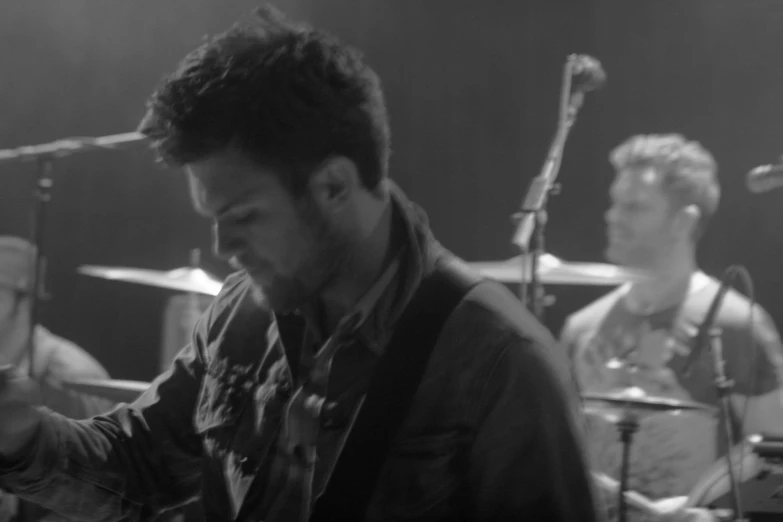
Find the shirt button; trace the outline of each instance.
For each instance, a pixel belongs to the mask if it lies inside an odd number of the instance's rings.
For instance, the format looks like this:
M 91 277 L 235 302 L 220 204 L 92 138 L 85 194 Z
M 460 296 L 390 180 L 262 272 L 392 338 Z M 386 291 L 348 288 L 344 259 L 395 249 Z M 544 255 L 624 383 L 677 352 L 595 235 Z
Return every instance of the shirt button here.
M 344 424 L 344 418 L 339 412 L 337 403 L 333 401 L 330 401 L 323 406 L 321 416 L 321 425 L 324 430 L 331 430 L 341 428 Z
M 325 398 L 317 395 L 316 394 L 312 394 L 305 399 L 304 403 L 304 407 L 307 412 L 311 414 L 313 418 L 320 418 L 322 408 L 324 404 Z

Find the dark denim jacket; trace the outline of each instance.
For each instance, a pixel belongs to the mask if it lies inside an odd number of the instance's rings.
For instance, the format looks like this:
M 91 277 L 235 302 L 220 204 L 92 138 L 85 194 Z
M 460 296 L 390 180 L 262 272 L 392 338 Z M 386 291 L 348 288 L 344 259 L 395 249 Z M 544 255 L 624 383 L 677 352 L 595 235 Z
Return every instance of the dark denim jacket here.
M 293 385 L 289 361 L 276 333 L 273 315 L 253 302 L 246 279 L 235 275 L 227 284 L 195 331 L 193 342 L 139 400 L 102 417 L 78 422 L 55 415 L 48 416 L 26 457 L 0 468 L 0 485 L 77 520 L 152 520 L 156 513 L 201 495 L 206 520 L 286 520 L 265 511 L 280 485 L 268 480 L 283 409 Z M 500 285 L 483 281 L 468 294 L 446 323 L 400 436 L 386 462 L 367 515 L 368 520 L 470 520 L 593 521 L 598 519 L 583 451 L 570 374 L 564 354 L 546 330 Z M 422 241 L 433 243 L 424 221 L 411 211 L 400 193 L 396 203 L 403 206 L 403 217 Z

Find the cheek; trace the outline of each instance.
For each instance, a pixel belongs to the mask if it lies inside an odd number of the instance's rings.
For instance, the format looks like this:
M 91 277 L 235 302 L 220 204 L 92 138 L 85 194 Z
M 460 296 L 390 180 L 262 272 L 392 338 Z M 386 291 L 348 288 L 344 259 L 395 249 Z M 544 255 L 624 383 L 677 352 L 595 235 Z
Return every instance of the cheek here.
M 636 214 L 627 216 L 623 221 L 623 225 L 641 239 L 648 239 L 660 236 L 663 229 L 662 225 L 659 220 L 655 219 L 648 214 Z
M 307 257 L 310 250 L 311 236 L 299 225 L 277 226 L 257 226 L 247 231 L 247 242 L 257 260 L 262 264 L 272 266 L 276 272 L 286 274 L 295 271 Z
M 13 301 L 5 299 L 0 299 L 0 325 L 4 325 L 12 320 L 14 313 L 14 308 Z

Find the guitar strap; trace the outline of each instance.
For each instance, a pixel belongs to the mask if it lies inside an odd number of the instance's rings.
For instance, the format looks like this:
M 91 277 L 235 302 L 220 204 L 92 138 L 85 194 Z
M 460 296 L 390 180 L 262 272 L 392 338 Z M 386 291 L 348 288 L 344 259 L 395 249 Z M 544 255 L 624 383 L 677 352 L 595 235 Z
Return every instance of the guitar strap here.
M 424 278 L 399 320 L 375 371 L 365 399 L 323 494 L 317 500 L 310 520 L 320 522 L 334 521 L 349 522 L 364 520 L 367 509 L 376 487 L 381 469 L 407 415 L 443 325 L 461 300 L 480 279 L 455 261 L 445 259 L 438 262 L 432 272 Z

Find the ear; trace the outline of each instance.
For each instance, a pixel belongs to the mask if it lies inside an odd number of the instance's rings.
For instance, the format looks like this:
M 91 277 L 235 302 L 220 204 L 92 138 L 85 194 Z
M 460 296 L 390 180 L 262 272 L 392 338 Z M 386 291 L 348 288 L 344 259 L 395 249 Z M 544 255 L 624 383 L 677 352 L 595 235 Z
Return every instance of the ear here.
M 678 211 L 676 218 L 675 225 L 679 232 L 680 230 L 683 236 L 692 237 L 701 218 L 701 210 L 695 205 L 691 204 L 684 207 Z
M 330 213 L 336 212 L 343 208 L 349 202 L 352 195 L 361 188 L 361 182 L 358 170 L 354 162 L 344 156 L 336 156 L 328 159 L 312 174 L 308 186 L 308 190 L 313 201 L 324 211 Z
M 203 184 L 189 168 L 185 168 L 192 205 L 197 214 L 204 216 L 208 215 L 206 207 L 206 191 Z

